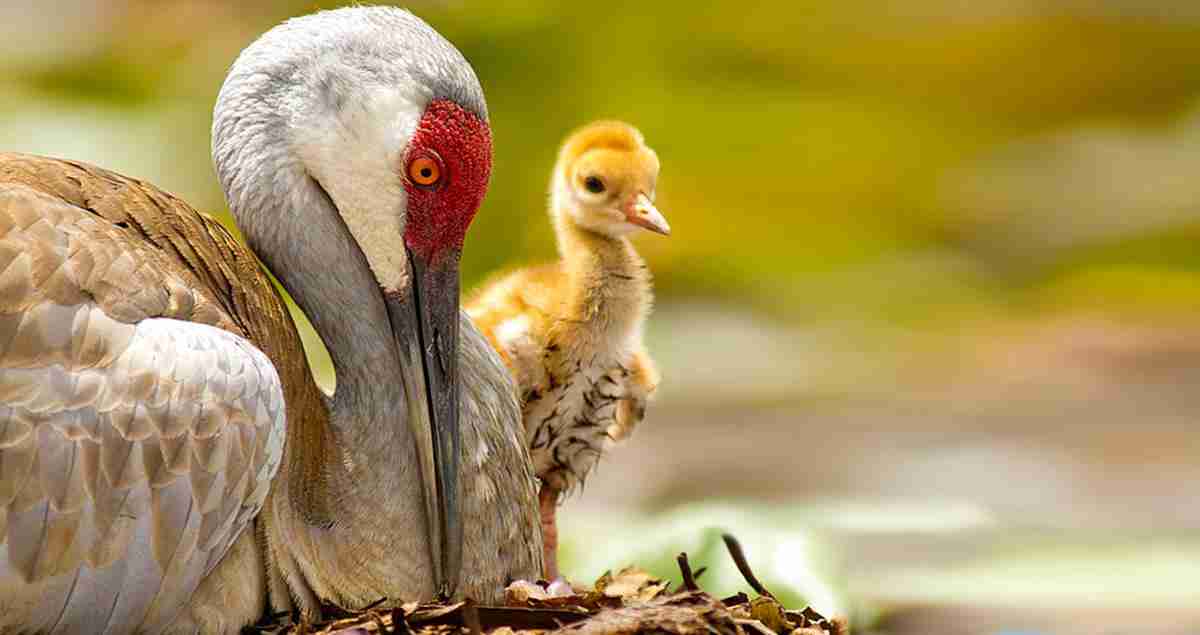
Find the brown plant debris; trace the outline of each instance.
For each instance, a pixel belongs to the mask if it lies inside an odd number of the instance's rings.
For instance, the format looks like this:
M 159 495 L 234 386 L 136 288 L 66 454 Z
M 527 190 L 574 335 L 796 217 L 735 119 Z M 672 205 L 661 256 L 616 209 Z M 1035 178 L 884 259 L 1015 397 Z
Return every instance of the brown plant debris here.
M 562 585 L 516 581 L 506 589 L 506 606 L 481 606 L 469 601 L 453 603 L 408 604 L 380 609 L 382 602 L 361 611 L 347 613 L 334 610 L 338 617 L 320 623 L 304 623 L 287 614 L 276 616 L 269 622 L 247 629 L 247 633 L 278 635 L 540 635 L 552 633 L 564 635 L 633 635 L 643 633 L 662 635 L 849 635 L 845 620 L 825 617 L 808 607 L 801 611 L 785 609 L 755 577 L 737 540 L 726 534 L 725 543 L 743 576 L 758 595 L 752 598 L 743 593 L 719 600 L 700 589 L 685 553 L 678 560 L 685 587 L 672 592 L 668 583 L 632 566 L 615 573 L 606 573 L 590 588 L 568 589 Z

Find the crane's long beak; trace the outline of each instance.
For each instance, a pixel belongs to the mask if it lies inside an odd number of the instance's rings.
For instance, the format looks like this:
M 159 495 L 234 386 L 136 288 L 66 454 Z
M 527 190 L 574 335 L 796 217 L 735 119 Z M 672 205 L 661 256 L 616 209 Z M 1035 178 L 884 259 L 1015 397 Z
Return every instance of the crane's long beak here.
M 387 294 L 387 309 L 402 361 L 408 409 L 408 424 L 415 440 L 424 496 L 435 587 L 439 596 L 450 598 L 456 589 L 461 571 L 463 535 L 460 516 L 458 479 L 460 435 L 458 423 L 459 398 L 457 376 L 459 313 L 459 276 L 457 252 L 441 252 L 428 259 L 409 250 L 410 277 L 407 292 Z

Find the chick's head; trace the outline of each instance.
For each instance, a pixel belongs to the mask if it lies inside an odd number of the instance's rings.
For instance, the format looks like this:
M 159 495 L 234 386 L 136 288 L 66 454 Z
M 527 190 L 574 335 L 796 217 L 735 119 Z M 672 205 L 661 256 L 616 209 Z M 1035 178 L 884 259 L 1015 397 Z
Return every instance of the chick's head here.
M 668 236 L 671 227 L 654 205 L 656 186 L 660 165 L 656 153 L 646 145 L 640 132 L 626 123 L 603 121 L 591 124 L 573 133 L 564 144 L 555 171 L 554 193 L 556 212 L 580 227 L 598 233 L 611 236 L 624 236 L 641 228 Z

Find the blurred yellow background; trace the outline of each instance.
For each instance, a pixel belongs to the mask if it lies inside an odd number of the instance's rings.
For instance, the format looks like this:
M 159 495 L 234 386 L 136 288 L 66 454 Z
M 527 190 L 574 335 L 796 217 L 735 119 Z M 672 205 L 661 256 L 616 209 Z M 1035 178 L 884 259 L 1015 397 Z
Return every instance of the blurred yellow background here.
M 468 237 L 464 260 L 465 288 L 496 269 L 554 257 L 544 193 L 558 142 L 573 127 L 600 117 L 622 118 L 640 127 L 663 161 L 658 200 L 675 233 L 636 239 L 655 274 L 658 302 L 648 340 L 666 375 L 660 394 L 632 443 L 613 454 L 563 512 L 567 571 L 580 579 L 633 560 L 670 575 L 677 550 L 688 549 L 716 589 L 742 586 L 717 546 L 714 526 L 735 529 L 771 584 L 887 633 L 1092 633 L 1136 619 L 1139 633 L 1181 633 L 1200 621 L 1200 507 L 1195 498 L 1200 459 L 1200 4 L 1187 0 L 819 0 L 751 2 L 426 2 L 406 4 L 456 44 L 474 65 L 487 93 L 497 153 L 491 191 Z M 334 3 L 290 0 L 6 0 L 0 4 L 0 148 L 85 160 L 150 181 L 229 222 L 208 156 L 211 107 L 225 70 L 241 48 L 276 21 Z

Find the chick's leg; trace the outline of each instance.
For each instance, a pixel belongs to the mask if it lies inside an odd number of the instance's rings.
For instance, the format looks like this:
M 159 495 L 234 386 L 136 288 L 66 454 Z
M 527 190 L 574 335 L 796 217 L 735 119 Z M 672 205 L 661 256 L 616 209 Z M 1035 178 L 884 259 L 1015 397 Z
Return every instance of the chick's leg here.
M 544 570 L 543 575 L 546 580 L 553 581 L 559 579 L 559 573 L 557 559 L 558 533 L 556 514 L 561 491 L 543 480 L 539 493 L 539 508 L 543 534 L 544 564 Z

